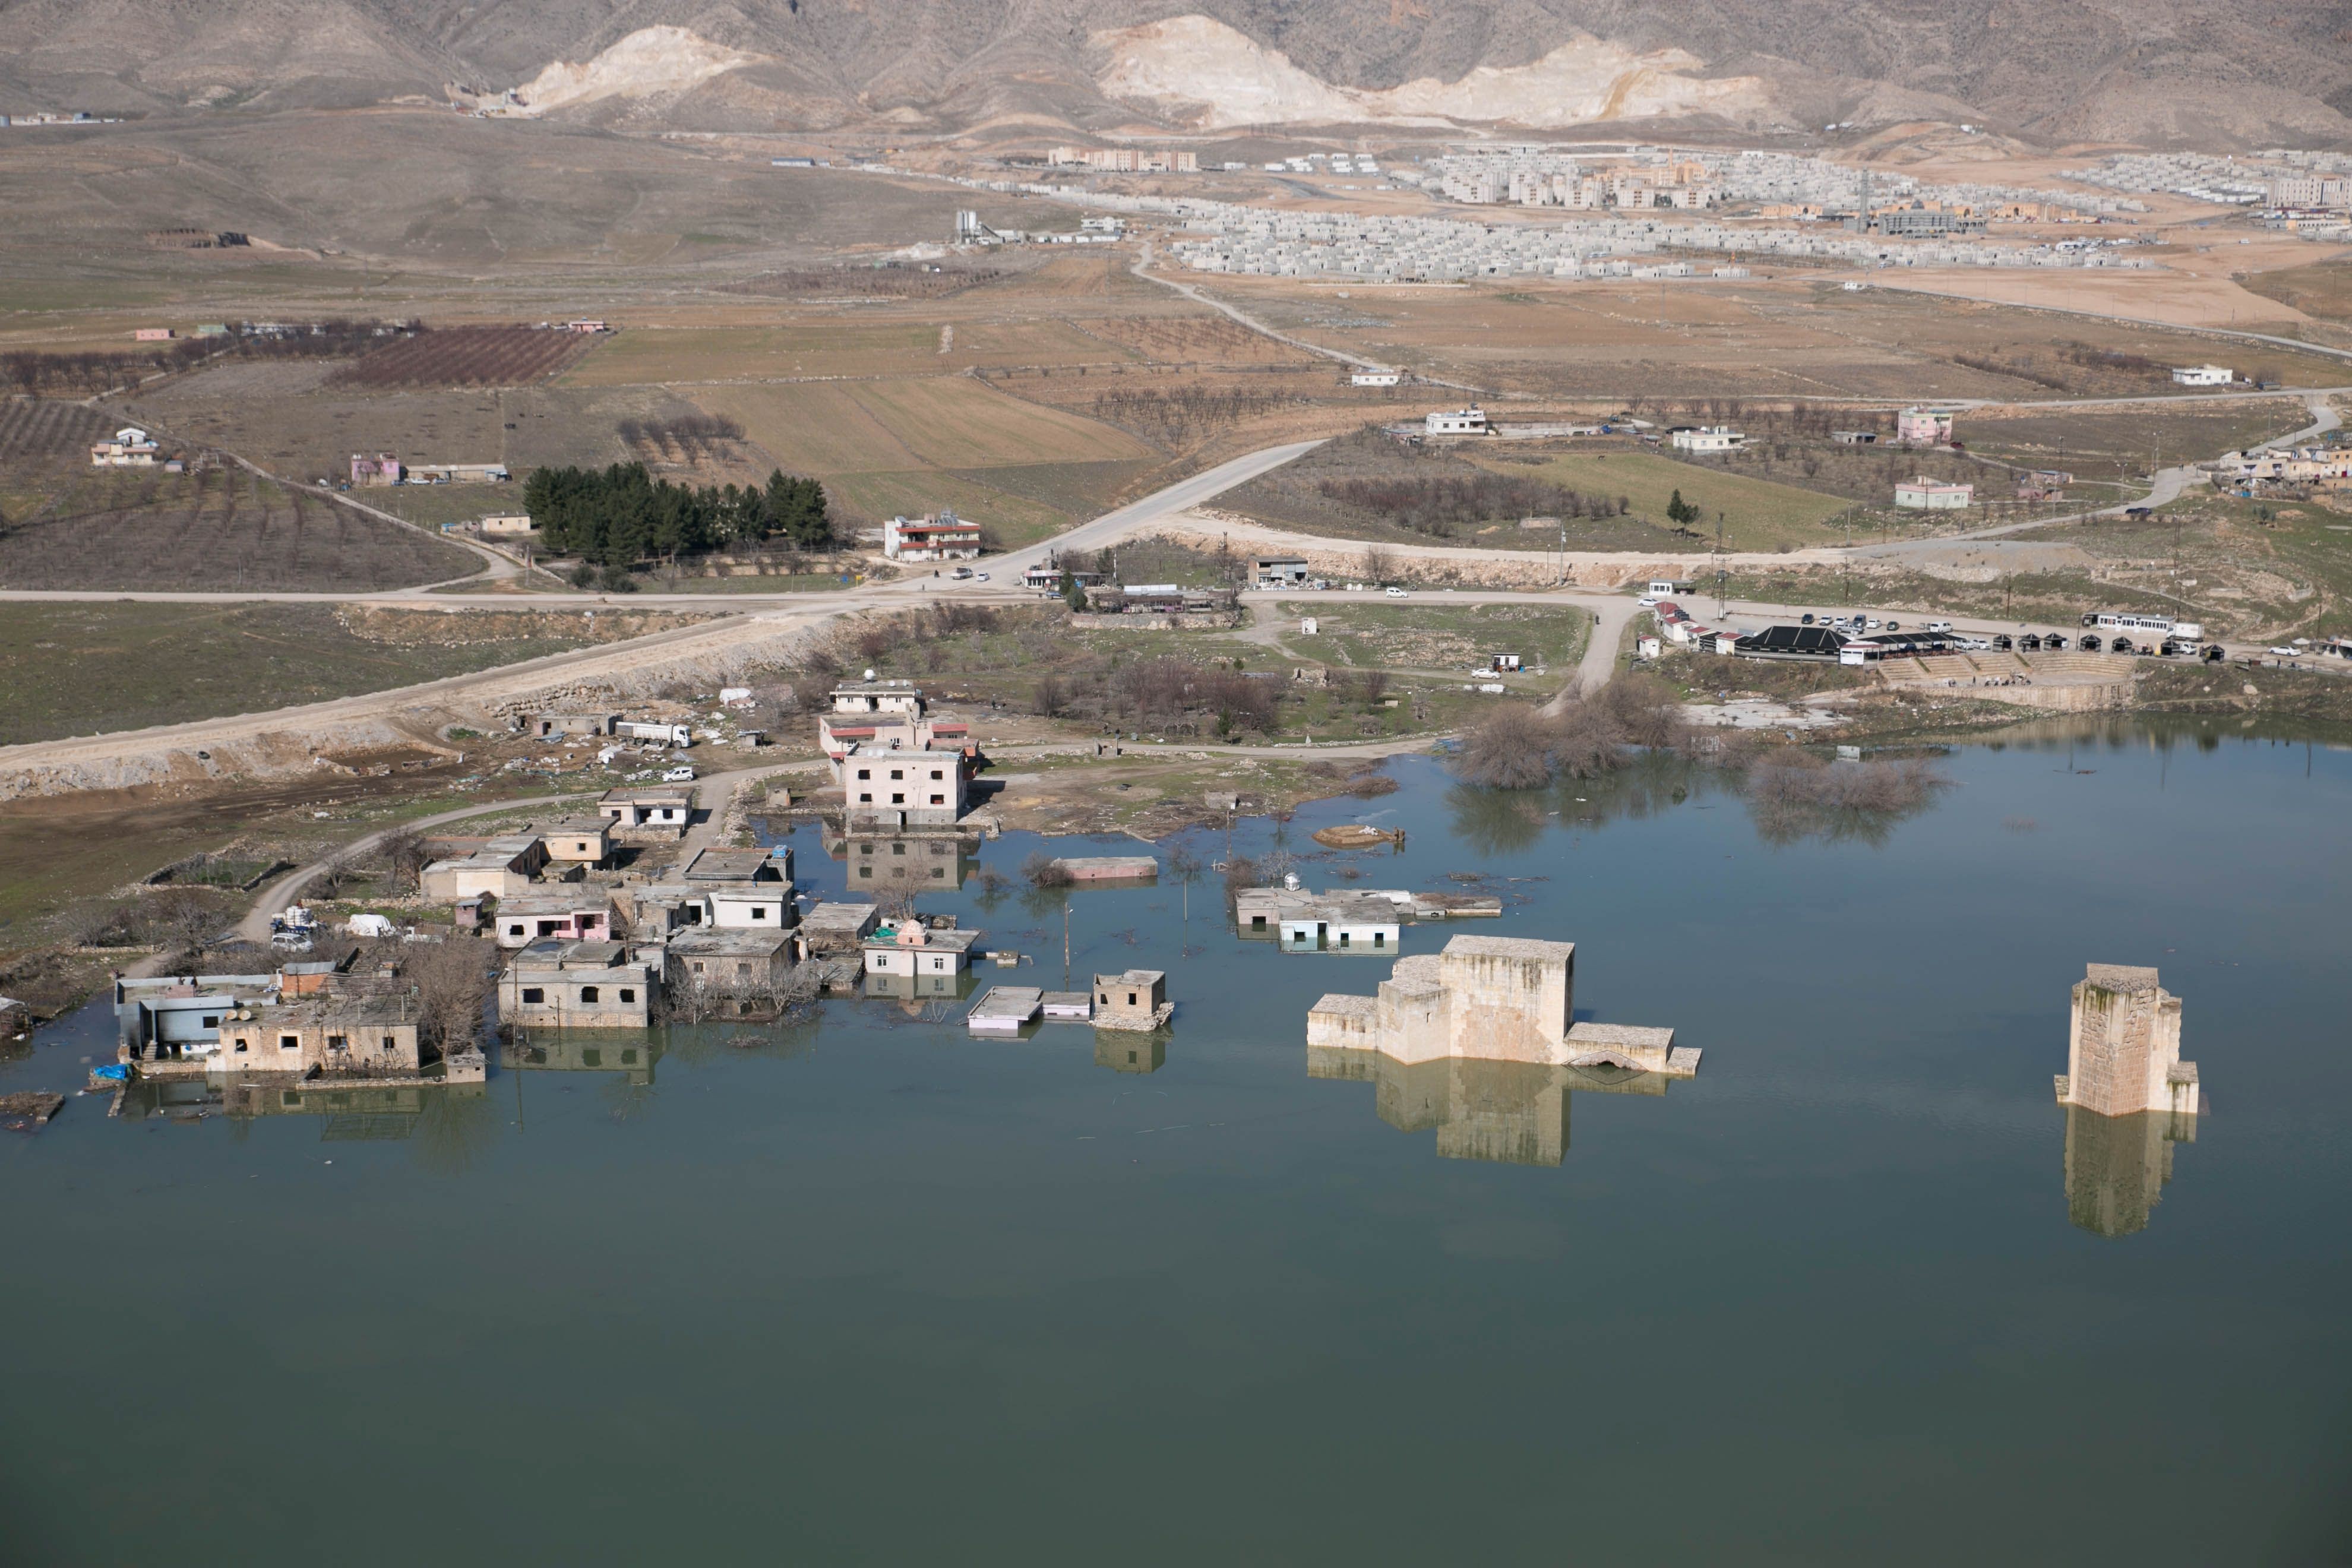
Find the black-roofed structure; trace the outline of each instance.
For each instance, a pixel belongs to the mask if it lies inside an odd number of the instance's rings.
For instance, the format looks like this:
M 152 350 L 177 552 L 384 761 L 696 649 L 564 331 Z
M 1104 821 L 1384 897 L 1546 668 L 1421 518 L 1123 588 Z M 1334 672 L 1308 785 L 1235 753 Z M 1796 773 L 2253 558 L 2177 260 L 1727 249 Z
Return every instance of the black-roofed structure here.
M 1828 627 L 1780 625 L 1738 637 L 1732 650 L 1742 656 L 1763 658 L 1807 658 L 1834 661 L 1840 658 L 1848 638 Z

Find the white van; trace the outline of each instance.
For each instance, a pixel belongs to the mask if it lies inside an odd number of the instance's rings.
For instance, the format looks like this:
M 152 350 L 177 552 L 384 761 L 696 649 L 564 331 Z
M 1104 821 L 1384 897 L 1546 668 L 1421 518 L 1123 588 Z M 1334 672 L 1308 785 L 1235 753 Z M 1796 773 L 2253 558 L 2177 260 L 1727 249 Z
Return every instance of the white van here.
M 664 771 L 660 776 L 662 783 L 687 783 L 695 782 L 697 775 L 696 770 L 691 766 L 677 766 Z
M 1954 629 L 1953 623 L 1946 620 L 1932 620 L 1925 624 L 1924 629 L 1930 633 L 1951 633 Z

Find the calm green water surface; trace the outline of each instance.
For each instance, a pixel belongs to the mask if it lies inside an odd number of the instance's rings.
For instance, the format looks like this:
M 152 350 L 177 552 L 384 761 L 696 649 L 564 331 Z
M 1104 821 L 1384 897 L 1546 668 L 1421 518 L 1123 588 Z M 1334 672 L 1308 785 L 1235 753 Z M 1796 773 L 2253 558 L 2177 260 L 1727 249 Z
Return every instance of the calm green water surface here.
M 1496 933 L 1576 941 L 1579 1016 L 1675 1027 L 1705 1066 L 1662 1094 L 1574 1091 L 1560 1110 L 1498 1079 L 1484 1110 L 1568 1133 L 1557 1165 L 1441 1158 L 1438 1131 L 1384 1123 L 1371 1085 L 1307 1077 L 1302 1016 L 1324 991 L 1370 991 L 1385 961 L 1279 952 L 1230 933 L 1213 884 L 1075 897 L 1075 968 L 1165 968 L 1179 1014 L 1157 1072 L 1110 1071 L 1084 1028 L 987 1041 L 887 1001 L 834 1002 L 813 1028 L 673 1030 L 641 1065 L 494 1073 L 486 1095 L 250 1120 L 112 1120 L 81 1098 L 46 1132 L 0 1140 L 10 1219 L 0 1452 L 0 1560 L 15 1564 L 773 1562 L 1865 1563 L 2342 1562 L 2352 1548 L 2352 1218 L 2347 1014 L 2352 754 L 2264 739 L 2126 728 L 1955 753 L 1938 802 L 1899 824 L 1758 824 L 1742 800 L 1663 767 L 1538 795 L 1476 798 L 1409 761 L 1399 795 L 1302 810 L 1283 838 L 1356 816 L 1408 826 L 1408 852 L 1306 861 L 1311 887 L 1356 863 L 1365 886 L 1444 887 L 1451 870 L 1514 878 Z M 2078 1164 L 2102 1184 L 2070 1200 L 2053 1073 L 2064 1070 L 2068 989 L 2087 961 L 2160 965 L 2212 1107 L 2187 1144 L 2115 1127 L 2078 1130 Z M 1020 981 L 1060 984 L 1060 911 L 966 886 L 930 901 L 1041 959 Z M 60 1024 L 0 1085 L 70 1089 L 111 1040 L 102 1010 Z M 844 873 L 803 833 L 802 879 L 838 888 Z M 1010 871 L 1035 845 L 1011 836 L 982 855 Z M 1241 851 L 1276 847 L 1263 820 L 1237 829 Z

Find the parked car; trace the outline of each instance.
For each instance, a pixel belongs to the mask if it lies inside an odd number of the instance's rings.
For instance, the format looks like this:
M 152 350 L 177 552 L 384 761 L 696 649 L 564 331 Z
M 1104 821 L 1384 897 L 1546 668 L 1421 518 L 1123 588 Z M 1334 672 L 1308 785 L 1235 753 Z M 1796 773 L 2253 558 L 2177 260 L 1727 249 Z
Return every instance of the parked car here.
M 1643 608 L 1652 608 L 1657 605 L 1661 601 L 1657 596 L 1645 595 L 1637 599 L 1637 605 Z
M 1387 597 L 1401 598 L 1409 596 L 1407 590 L 1395 586 L 1387 586 L 1383 591 Z
M 979 572 L 973 574 L 976 580 L 980 582 L 986 582 L 990 580 L 989 574 L 985 572 Z
M 1875 618 L 1868 618 L 1865 623 L 1867 630 L 1880 630 L 1882 626 L 1881 621 Z
M 1811 612 L 1801 615 L 1801 626 L 1812 626 L 1815 622 L 1815 617 Z
M 1953 623 L 1946 620 L 1932 620 L 1925 624 L 1924 630 L 1932 633 L 1951 633 L 1954 629 Z
M 1889 619 L 1885 624 L 1885 629 L 1889 632 L 1898 632 L 1901 628 L 1901 624 L 1897 621 Z
M 2300 657 L 2301 650 L 2290 646 L 2275 646 L 2267 650 L 2271 656 L 2291 658 Z
M 691 766 L 677 766 L 664 771 L 659 777 L 663 783 L 682 783 L 694 782 L 697 777 L 696 770 Z
M 2126 507 L 2124 510 L 2125 517 L 2136 519 L 2143 519 L 2152 515 L 2152 510 L 2146 505 Z

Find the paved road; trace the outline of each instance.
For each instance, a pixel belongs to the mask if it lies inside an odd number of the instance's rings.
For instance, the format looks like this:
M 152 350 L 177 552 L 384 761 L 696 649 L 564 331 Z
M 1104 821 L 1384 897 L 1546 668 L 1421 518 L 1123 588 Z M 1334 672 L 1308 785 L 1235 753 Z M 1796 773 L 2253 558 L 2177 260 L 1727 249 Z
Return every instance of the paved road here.
M 431 828 L 471 817 L 577 800 L 593 792 L 583 792 L 568 795 L 551 795 L 480 804 L 392 825 L 362 837 L 322 858 L 289 873 L 267 886 L 235 930 L 238 938 L 265 945 L 270 938 L 270 919 L 299 900 L 304 889 L 332 863 L 370 852 L 395 835 Z

